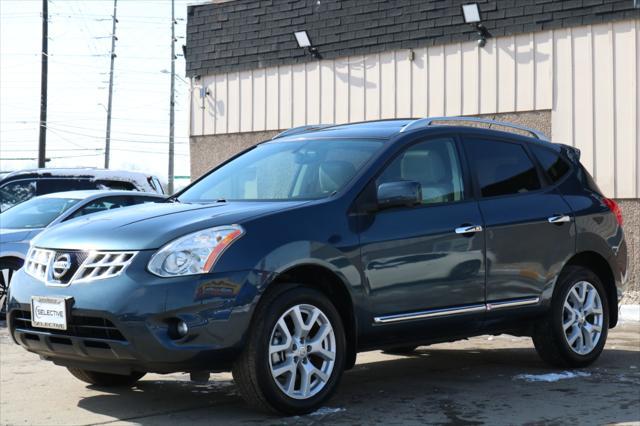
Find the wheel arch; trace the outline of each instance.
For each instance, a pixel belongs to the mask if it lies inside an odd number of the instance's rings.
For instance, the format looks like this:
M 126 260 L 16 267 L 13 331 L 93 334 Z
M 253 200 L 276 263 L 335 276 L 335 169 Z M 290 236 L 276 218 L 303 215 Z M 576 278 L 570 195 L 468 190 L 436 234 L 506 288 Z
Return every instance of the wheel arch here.
M 357 340 L 358 336 L 357 327 L 357 320 L 354 308 L 353 298 L 347 284 L 342 277 L 328 267 L 324 265 L 312 263 L 301 263 L 289 267 L 276 275 L 271 281 L 266 288 L 265 293 L 275 288 L 280 284 L 291 283 L 306 285 L 316 289 L 325 294 L 333 303 L 341 316 L 345 330 L 347 348 L 346 369 L 352 368 L 355 364 L 357 352 Z
M 596 252 L 592 251 L 584 251 L 574 255 L 565 265 L 564 269 L 568 266 L 580 266 L 590 270 L 598 276 L 605 288 L 609 309 L 609 328 L 615 327 L 618 320 L 618 301 L 615 275 L 608 261 L 603 256 Z

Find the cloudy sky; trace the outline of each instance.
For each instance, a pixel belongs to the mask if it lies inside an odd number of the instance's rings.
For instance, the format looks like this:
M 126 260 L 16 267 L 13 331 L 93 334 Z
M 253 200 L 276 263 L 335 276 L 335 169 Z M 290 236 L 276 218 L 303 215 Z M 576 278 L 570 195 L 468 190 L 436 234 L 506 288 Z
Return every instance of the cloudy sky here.
M 48 167 L 102 167 L 104 163 L 104 148 L 108 91 L 110 38 L 112 22 L 113 0 L 49 0 L 49 74 L 47 147 Z M 170 40 L 171 0 L 119 0 L 113 101 L 111 168 L 144 171 L 158 175 L 163 181 L 167 176 L 170 78 Z M 0 0 L 0 171 L 37 166 L 38 131 L 40 86 L 41 17 L 42 0 Z M 184 58 L 180 55 L 176 63 L 176 175 L 189 175 L 188 144 L 188 106 L 189 88 L 184 79 Z M 175 0 L 178 19 L 176 53 L 182 54 L 181 46 L 185 43 L 186 6 L 194 0 Z

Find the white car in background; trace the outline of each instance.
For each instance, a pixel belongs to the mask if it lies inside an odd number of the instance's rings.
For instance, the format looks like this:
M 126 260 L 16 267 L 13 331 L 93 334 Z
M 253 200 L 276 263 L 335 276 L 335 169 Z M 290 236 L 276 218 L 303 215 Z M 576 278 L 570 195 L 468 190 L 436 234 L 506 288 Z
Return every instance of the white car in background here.
M 71 168 L 67 169 L 46 168 L 42 169 L 24 170 L 7 173 L 0 177 L 0 213 L 20 203 L 37 196 L 58 192 L 81 190 L 120 190 L 149 192 L 159 194 L 164 194 L 164 190 L 159 180 L 156 176 L 138 172 L 85 168 Z

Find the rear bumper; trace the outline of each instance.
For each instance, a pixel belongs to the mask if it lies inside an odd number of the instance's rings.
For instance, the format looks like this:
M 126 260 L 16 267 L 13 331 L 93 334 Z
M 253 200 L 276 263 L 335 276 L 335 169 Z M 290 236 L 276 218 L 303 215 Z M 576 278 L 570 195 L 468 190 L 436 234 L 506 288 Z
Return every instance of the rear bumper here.
M 250 271 L 166 279 L 159 278 L 132 264 L 124 274 L 114 278 L 63 287 L 50 287 L 21 271 L 17 272 L 10 287 L 8 301 L 8 324 L 13 340 L 24 348 L 60 365 L 80 367 L 99 371 L 124 373 L 134 371 L 167 373 L 176 371 L 227 370 L 242 346 L 245 333 L 249 326 L 262 274 Z M 32 296 L 69 297 L 71 307 L 66 331 L 52 330 L 32 327 L 30 319 L 30 302 Z M 189 331 L 185 337 L 177 339 L 170 336 L 171 323 L 178 319 L 187 323 Z M 139 256 L 137 264 L 146 265 L 145 256 Z

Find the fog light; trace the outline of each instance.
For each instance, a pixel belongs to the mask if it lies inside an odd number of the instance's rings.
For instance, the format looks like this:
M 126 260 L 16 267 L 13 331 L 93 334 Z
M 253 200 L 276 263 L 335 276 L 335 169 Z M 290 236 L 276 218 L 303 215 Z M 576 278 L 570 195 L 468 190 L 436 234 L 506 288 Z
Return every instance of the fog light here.
M 186 322 L 177 318 L 170 322 L 169 326 L 168 331 L 169 336 L 173 339 L 180 339 L 186 336 L 189 332 L 189 328 Z
M 189 330 L 188 326 L 185 321 L 180 320 L 177 325 L 176 329 L 177 333 L 180 337 L 182 337 L 186 336 Z

